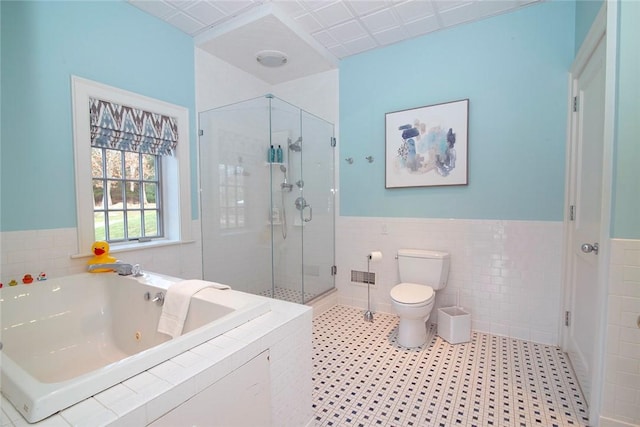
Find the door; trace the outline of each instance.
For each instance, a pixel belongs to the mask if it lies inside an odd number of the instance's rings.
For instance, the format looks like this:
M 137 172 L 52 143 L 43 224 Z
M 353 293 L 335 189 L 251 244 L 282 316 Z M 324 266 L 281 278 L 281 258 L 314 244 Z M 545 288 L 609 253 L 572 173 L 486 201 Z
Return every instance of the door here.
M 334 146 L 332 140 L 334 133 L 334 125 L 280 99 L 274 97 L 271 101 L 271 146 L 283 149 L 282 163 L 272 169 L 271 205 L 278 218 L 278 226 L 272 225 L 273 293 L 275 297 L 299 303 L 305 303 L 334 287 L 334 277 L 331 269 L 334 264 Z
M 303 181 L 300 186 L 300 197 L 297 204 L 297 222 L 301 225 L 304 255 L 302 270 L 303 275 L 302 279 L 304 300 L 306 302 L 334 288 L 334 231 L 335 210 L 334 203 L 335 196 L 334 185 L 335 144 L 334 125 L 305 111 L 301 112 L 301 122 L 304 148 L 301 152 Z
M 599 300 L 599 272 L 598 241 L 601 231 L 604 123 L 605 111 L 605 38 L 602 37 L 586 64 L 575 76 L 573 87 L 575 111 L 572 117 L 572 163 L 569 190 L 573 213 L 568 229 L 568 266 L 569 295 L 565 306 L 567 310 L 565 321 L 565 347 L 587 402 L 591 400 L 591 386 L 595 368 L 596 354 L 596 335 L 600 318 L 601 304 Z

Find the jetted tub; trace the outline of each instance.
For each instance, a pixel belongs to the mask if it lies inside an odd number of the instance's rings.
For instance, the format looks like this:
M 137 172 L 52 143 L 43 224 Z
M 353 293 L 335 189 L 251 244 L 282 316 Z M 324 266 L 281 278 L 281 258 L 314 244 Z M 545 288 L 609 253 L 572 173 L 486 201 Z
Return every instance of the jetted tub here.
M 29 422 L 36 422 L 85 399 L 259 316 L 271 310 L 266 298 L 228 289 L 205 288 L 193 296 L 182 335 L 175 338 L 156 332 L 162 306 L 152 300 L 158 292 L 166 293 L 168 286 L 181 279 L 147 273 L 143 277 L 119 276 L 114 273 L 84 273 L 30 284 L 0 289 L 1 341 L 1 392 Z M 147 291 L 152 299 L 144 298 Z

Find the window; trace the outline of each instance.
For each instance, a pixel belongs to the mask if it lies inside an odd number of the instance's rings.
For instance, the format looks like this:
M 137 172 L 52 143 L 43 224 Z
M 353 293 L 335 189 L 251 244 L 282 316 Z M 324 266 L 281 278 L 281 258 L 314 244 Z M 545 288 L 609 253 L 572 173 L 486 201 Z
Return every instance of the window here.
M 191 240 L 191 195 L 189 161 L 189 112 L 186 108 L 73 76 L 72 80 L 77 213 L 78 217 L 78 257 L 87 254 L 95 240 L 106 240 L 112 243 L 111 248 L 112 252 L 158 245 L 179 243 Z M 115 147 L 106 142 L 108 132 L 97 135 L 93 126 L 96 100 L 128 107 L 153 115 L 155 121 L 159 115 L 172 118 L 178 143 L 155 154 L 145 146 L 149 142 L 143 137 L 127 138 L 124 145 Z
M 93 147 L 91 158 L 94 216 L 94 231 L 96 240 L 105 240 L 110 243 L 135 240 L 144 241 L 163 237 L 161 185 L 161 155 L 137 153 L 120 150 Z
M 237 229 L 245 227 L 245 197 L 244 193 L 245 187 L 245 171 L 243 166 L 237 165 L 219 164 L 220 215 L 220 229 L 227 230 Z

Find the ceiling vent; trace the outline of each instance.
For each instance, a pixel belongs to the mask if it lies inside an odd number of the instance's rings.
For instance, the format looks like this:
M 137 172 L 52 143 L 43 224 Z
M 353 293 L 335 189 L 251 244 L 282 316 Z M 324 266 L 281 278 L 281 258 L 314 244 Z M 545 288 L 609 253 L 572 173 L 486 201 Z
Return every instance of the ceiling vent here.
M 288 60 L 286 55 L 282 52 L 274 50 L 264 50 L 256 53 L 256 60 L 262 65 L 267 67 L 274 68 L 282 66 L 286 64 Z

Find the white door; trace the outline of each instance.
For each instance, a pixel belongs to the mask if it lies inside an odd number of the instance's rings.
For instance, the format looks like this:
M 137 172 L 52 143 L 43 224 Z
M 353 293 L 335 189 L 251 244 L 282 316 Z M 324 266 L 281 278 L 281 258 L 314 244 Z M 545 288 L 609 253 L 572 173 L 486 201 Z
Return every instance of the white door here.
M 600 308 L 598 285 L 598 241 L 601 229 L 603 154 L 605 99 L 605 38 L 603 37 L 582 69 L 574 76 L 573 93 L 577 98 L 577 112 L 573 112 L 572 125 L 572 167 L 570 181 L 570 198 L 574 207 L 573 220 L 569 224 L 568 242 L 569 250 L 568 264 L 569 294 L 566 306 L 568 311 L 567 328 L 565 336 L 565 347 L 587 402 L 590 402 L 592 379 L 596 357 L 596 332 L 598 328 Z

